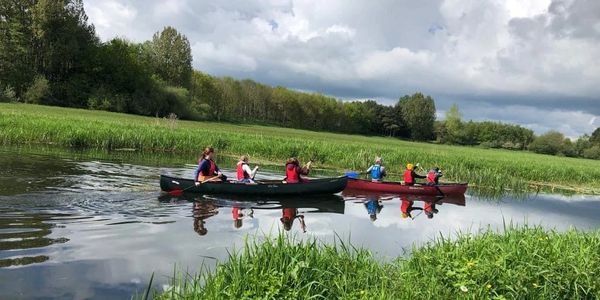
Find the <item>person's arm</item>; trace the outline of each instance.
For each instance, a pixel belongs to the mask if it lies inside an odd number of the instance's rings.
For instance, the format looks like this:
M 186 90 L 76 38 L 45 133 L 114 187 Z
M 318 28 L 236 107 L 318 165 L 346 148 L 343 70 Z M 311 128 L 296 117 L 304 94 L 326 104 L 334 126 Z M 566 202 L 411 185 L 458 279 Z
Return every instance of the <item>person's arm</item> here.
M 246 164 L 245 163 L 242 167 L 245 172 L 250 176 L 250 178 L 254 177 L 254 172 L 250 167 L 250 166 Z
M 386 171 L 384 166 L 381 166 L 381 173 L 382 177 L 387 175 Z
M 306 233 L 306 226 L 304 220 L 304 215 L 300 215 L 298 216 L 301 227 L 304 233 Z
M 418 178 L 423 179 L 427 177 L 422 175 L 417 174 L 413 169 L 412 174 L 413 178 Z
M 297 170 L 298 174 L 303 175 L 308 175 L 310 171 L 310 168 L 304 167 L 299 167 L 298 165 Z
M 364 172 L 366 173 L 370 173 L 373 167 L 373 165 L 372 165 Z
M 222 175 L 222 174 L 219 168 L 216 164 L 215 162 L 215 173 L 218 175 Z M 210 174 L 210 176 L 213 176 L 213 174 Z
M 199 164 L 196 168 L 195 172 L 194 173 L 194 181 L 196 182 L 198 181 L 198 177 L 201 170 L 200 167 L 202 166 Z

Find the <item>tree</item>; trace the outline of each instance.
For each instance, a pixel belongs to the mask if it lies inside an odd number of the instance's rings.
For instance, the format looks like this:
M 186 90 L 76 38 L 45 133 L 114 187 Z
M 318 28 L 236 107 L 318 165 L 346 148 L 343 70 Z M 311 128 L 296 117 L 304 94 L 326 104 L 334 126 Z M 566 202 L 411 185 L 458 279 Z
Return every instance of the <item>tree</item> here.
M 192 59 L 190 43 L 186 37 L 178 32 L 174 27 L 167 26 L 160 32 L 156 32 L 153 36 L 150 48 L 150 52 L 151 61 L 154 67 L 154 72 L 160 76 L 167 84 L 183 87 L 189 87 L 192 73 Z
M 557 131 L 550 131 L 534 139 L 532 143 L 531 142 L 529 146 L 529 150 L 537 153 L 555 155 L 560 153 L 563 151 L 565 138 L 563 134 Z
M 445 132 L 446 136 L 438 136 L 439 142 L 448 143 L 461 143 L 460 138 L 461 133 L 462 129 L 462 117 L 457 104 L 453 104 L 447 112 L 446 111 L 444 124 Z
M 427 140 L 433 138 L 435 117 L 436 112 L 434 100 L 429 96 L 425 96 L 420 93 L 416 93 L 411 96 L 405 96 L 399 99 L 398 106 L 400 107 L 402 119 L 405 121 L 410 133 L 411 138 L 415 140 Z
M 592 134 L 589 139 L 590 143 L 597 145 L 600 145 L 600 127 L 598 128 L 596 128 L 594 132 Z
M 31 5 L 31 1 L 23 0 L 19 1 L 0 1 L 0 91 L 6 91 L 10 90 L 15 99 L 20 97 L 32 81 L 35 75 L 35 66 L 31 63 L 33 59 L 33 48 L 31 43 L 33 36 L 32 30 Z

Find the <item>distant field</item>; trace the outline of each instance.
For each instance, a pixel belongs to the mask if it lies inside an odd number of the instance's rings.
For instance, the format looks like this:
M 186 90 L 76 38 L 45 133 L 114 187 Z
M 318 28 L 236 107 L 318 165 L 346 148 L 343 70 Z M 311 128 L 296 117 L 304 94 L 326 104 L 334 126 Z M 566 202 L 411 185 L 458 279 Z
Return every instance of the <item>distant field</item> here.
M 382 156 L 388 169 L 397 177 L 407 162 L 420 163 L 425 167 L 440 166 L 445 174 L 444 180 L 467 181 L 474 185 L 496 191 L 511 190 L 517 191 L 546 190 L 559 190 L 586 193 L 600 193 L 600 161 L 550 156 L 522 152 L 410 142 L 392 138 L 339 134 L 254 125 L 240 125 L 211 122 L 173 121 L 165 119 L 97 111 L 21 104 L 0 103 L 0 143 L 7 145 L 40 144 L 74 148 L 113 150 L 118 149 L 134 149 L 138 151 L 171 152 L 196 156 L 205 145 L 212 145 L 221 153 L 232 155 L 248 154 L 256 160 L 280 162 L 291 156 L 298 156 L 303 162 L 313 158 L 320 166 L 341 170 L 364 170 L 370 165 L 375 156 Z

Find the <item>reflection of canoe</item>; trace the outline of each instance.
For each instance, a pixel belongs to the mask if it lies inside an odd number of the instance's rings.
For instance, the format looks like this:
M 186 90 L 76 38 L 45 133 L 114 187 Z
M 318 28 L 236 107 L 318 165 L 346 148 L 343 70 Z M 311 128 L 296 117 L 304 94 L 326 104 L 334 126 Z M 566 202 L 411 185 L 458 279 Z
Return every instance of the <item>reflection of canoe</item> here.
M 466 200 L 464 194 L 454 195 L 448 194 L 443 197 L 439 196 L 426 195 L 404 194 L 383 193 L 370 191 L 345 189 L 342 193 L 342 196 L 347 200 L 351 200 L 366 201 L 374 199 L 379 200 L 390 200 L 398 198 L 401 200 L 418 201 L 437 203 L 447 203 L 462 206 L 466 206 Z
M 184 194 L 178 197 L 172 197 L 167 194 L 159 197 L 160 201 L 170 202 L 174 199 L 179 200 L 184 200 L 196 202 L 208 202 L 221 207 L 233 207 L 259 209 L 276 209 L 289 208 L 308 209 L 312 212 L 344 213 L 345 204 L 342 197 L 338 195 L 314 195 L 309 197 L 289 196 L 284 198 L 278 197 L 269 198 L 253 196 L 225 195 L 217 195 L 205 196 L 190 194 Z
M 440 184 L 436 186 L 420 185 L 409 186 L 396 182 L 373 182 L 369 180 L 350 178 L 348 180 L 347 189 L 371 191 L 399 194 L 431 195 L 461 195 L 466 192 L 468 184 L 466 183 L 462 183 Z
M 304 183 L 290 184 L 275 180 L 265 181 L 258 181 L 254 184 L 250 184 L 233 182 L 207 182 L 194 187 L 194 181 L 190 179 L 178 178 L 165 175 L 161 175 L 160 180 L 161 189 L 166 192 L 178 190 L 184 190 L 190 193 L 213 194 L 259 195 L 273 196 L 286 195 L 331 194 L 341 192 L 346 186 L 348 179 L 344 176 L 332 178 L 312 179 L 308 182 Z

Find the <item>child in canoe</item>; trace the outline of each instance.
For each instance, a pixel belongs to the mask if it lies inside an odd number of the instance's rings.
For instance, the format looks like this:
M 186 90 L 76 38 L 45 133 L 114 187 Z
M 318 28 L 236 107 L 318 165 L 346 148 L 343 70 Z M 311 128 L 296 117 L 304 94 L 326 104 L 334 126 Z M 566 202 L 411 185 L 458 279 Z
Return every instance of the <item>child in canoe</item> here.
M 197 168 L 195 172 L 194 180 L 196 181 L 196 185 L 200 184 L 207 181 L 226 181 L 227 177 L 220 171 L 214 160 L 215 150 L 211 147 L 206 147 L 203 152 Z
M 366 173 L 370 175 L 373 182 L 381 182 L 386 175 L 385 167 L 382 164 L 382 158 L 378 156 L 375 160 L 375 164 L 370 166 L 366 171 Z

